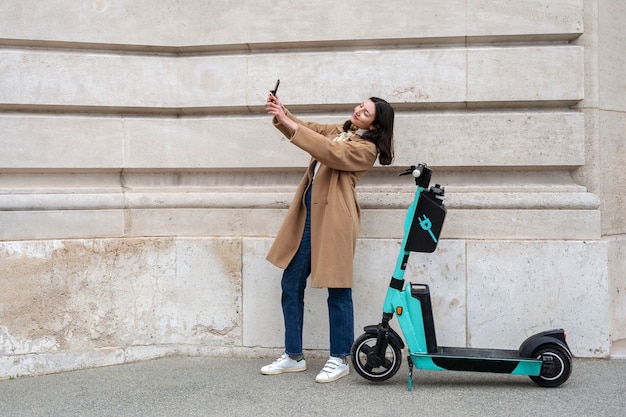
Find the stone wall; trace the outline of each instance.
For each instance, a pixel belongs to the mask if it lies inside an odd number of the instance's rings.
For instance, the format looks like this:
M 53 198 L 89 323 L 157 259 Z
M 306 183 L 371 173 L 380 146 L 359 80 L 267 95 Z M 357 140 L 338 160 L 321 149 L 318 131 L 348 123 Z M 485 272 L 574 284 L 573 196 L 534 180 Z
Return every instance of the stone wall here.
M 623 85 L 624 60 L 613 56 L 625 43 L 618 26 L 626 11 L 618 0 L 594 2 L 581 0 L 389 1 L 383 5 L 348 1 L 293 2 L 96 0 L 86 2 L 11 0 L 0 3 L 0 279 L 0 376 L 35 374 L 151 358 L 171 354 L 266 356 L 280 352 L 282 341 L 279 284 L 281 272 L 263 260 L 309 157 L 272 129 L 262 104 L 278 77 L 282 101 L 304 119 L 343 123 L 355 104 L 373 95 L 388 99 L 396 109 L 396 159 L 392 167 L 375 166 L 358 187 L 363 213 L 361 238 L 357 248 L 355 300 L 357 335 L 363 325 L 377 322 L 402 235 L 403 216 L 415 190 L 410 180 L 396 176 L 405 166 L 426 161 L 435 171 L 433 181 L 446 186 L 448 217 L 437 253 L 412 255 L 406 278 L 432 285 L 438 341 L 444 345 L 515 348 L 530 334 L 552 327 L 565 327 L 576 356 L 609 356 L 612 342 L 626 338 L 626 312 L 623 254 L 624 216 L 624 95 L 614 92 Z M 328 345 L 325 290 L 308 290 L 305 347 L 321 356 Z
M 580 177 L 576 176 L 576 180 L 589 184 L 589 189 L 601 197 L 602 234 L 609 247 L 609 309 L 611 316 L 611 327 L 612 355 L 626 356 L 626 263 L 624 256 L 626 249 L 624 236 L 626 232 L 626 216 L 623 211 L 626 201 L 626 176 L 624 169 L 626 162 L 626 91 L 625 75 L 626 71 L 626 37 L 621 24 L 626 13 L 626 3 L 619 0 L 605 0 L 598 2 L 585 2 L 585 13 L 590 16 L 591 36 L 581 38 L 582 44 L 588 51 L 585 65 L 588 73 L 595 74 L 587 77 L 585 89 L 590 92 L 579 106 L 585 115 L 586 125 L 586 162 Z

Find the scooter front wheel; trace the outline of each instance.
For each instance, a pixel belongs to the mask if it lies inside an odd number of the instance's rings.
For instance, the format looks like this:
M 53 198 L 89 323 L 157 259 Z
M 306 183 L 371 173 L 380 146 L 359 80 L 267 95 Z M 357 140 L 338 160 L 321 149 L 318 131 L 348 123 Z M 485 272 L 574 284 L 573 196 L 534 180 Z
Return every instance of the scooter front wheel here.
M 386 345 L 379 358 L 375 353 L 377 338 L 376 334 L 364 333 L 357 339 L 353 345 L 351 355 L 353 366 L 357 373 L 366 379 L 373 381 L 384 381 L 396 374 L 400 367 L 402 358 L 400 349 L 385 341 Z

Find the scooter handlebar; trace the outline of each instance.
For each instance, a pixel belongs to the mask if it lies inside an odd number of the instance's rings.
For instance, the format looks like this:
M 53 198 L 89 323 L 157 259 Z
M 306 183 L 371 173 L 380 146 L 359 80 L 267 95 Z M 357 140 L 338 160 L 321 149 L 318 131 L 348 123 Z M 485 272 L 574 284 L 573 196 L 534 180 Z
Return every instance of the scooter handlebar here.
M 417 165 L 417 166 L 413 165 L 400 174 L 400 176 L 408 175 L 412 175 L 416 181 L 416 185 L 421 186 L 427 189 L 432 171 L 429 169 L 425 163 L 421 163 Z
M 417 178 L 421 176 L 423 168 L 423 164 L 421 164 L 417 166 L 413 165 L 400 174 L 399 175 L 399 176 L 403 176 L 411 174 L 415 178 Z

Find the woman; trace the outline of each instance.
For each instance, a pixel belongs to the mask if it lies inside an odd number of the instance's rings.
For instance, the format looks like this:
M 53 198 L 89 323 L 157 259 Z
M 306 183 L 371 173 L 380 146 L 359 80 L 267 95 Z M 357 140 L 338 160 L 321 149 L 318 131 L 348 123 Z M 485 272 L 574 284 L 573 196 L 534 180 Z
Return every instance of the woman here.
M 373 96 L 356 107 L 350 119 L 344 125 L 322 124 L 301 121 L 290 113 L 271 92 L 266 104 L 266 112 L 274 116 L 273 123 L 293 144 L 310 154 L 311 158 L 308 168 L 300 183 L 278 234 L 267 256 L 267 260 L 284 270 L 281 284 L 283 313 L 285 329 L 285 353 L 277 360 L 261 369 L 262 373 L 268 375 L 304 371 L 306 367 L 302 346 L 304 295 L 307 277 L 311 274 L 311 287 L 316 288 L 328 288 L 328 305 L 330 328 L 330 357 L 316 378 L 316 382 L 332 382 L 348 374 L 349 370 L 347 361 L 354 338 L 354 325 L 352 296 L 353 276 L 353 260 L 360 223 L 360 208 L 356 198 L 355 185 L 371 169 L 378 156 L 380 164 L 389 165 L 393 159 L 393 140 L 394 109 L 384 100 Z

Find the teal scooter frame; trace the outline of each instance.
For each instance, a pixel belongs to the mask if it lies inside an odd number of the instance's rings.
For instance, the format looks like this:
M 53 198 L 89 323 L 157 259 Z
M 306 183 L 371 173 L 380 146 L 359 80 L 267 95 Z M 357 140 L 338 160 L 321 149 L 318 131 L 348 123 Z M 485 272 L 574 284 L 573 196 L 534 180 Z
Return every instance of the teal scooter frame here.
M 417 186 L 415 197 L 407 212 L 404 227 L 404 236 L 394 272 L 384 301 L 382 320 L 378 325 L 371 325 L 364 328 L 365 333 L 356 339 L 352 347 L 351 356 L 354 369 L 363 377 L 372 381 L 383 381 L 393 377 L 400 368 L 404 343 L 400 335 L 388 325 L 395 313 L 408 347 L 409 378 L 407 387 L 412 388 L 412 369 L 463 371 L 518 374 L 529 376 L 531 380 L 543 387 L 556 387 L 564 383 L 571 374 L 573 356 L 567 344 L 565 331 L 561 329 L 548 330 L 528 337 L 517 350 L 488 349 L 457 347 L 443 347 L 437 345 L 429 285 L 405 283 L 404 276 L 410 252 L 424 252 L 431 253 L 435 251 L 447 211 L 444 202 L 444 189 L 438 185 L 428 188 L 433 171 L 425 164 L 410 167 L 400 175 L 413 175 Z

